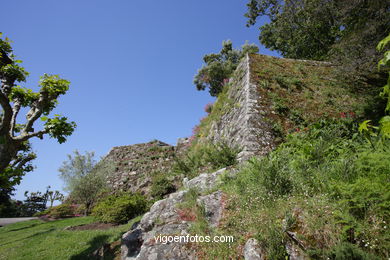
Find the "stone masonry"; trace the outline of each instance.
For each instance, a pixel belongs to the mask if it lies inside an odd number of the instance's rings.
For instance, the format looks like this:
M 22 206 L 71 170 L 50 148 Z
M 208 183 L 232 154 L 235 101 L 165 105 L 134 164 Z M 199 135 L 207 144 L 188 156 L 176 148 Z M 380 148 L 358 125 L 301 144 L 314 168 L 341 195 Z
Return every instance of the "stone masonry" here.
M 230 88 L 228 92 L 229 99 L 233 105 L 220 119 L 212 124 L 209 134 L 205 139 L 215 143 L 222 141 L 226 142 L 231 146 L 239 146 L 242 150 L 238 156 L 239 161 L 248 159 L 254 155 L 263 155 L 267 153 L 275 147 L 273 134 L 270 125 L 264 120 L 262 111 L 265 110 L 259 103 L 262 97 L 260 95 L 256 85 L 251 82 L 250 69 L 250 57 L 248 54 L 241 62 L 237 68 L 231 80 Z

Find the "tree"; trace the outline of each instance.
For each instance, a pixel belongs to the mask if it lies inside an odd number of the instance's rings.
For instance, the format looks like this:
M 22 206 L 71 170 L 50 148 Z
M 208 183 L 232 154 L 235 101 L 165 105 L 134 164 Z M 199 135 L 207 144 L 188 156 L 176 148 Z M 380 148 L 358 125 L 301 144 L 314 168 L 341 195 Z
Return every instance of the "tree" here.
M 50 208 L 52 207 L 54 202 L 57 201 L 63 201 L 64 199 L 64 195 L 57 190 L 55 191 L 50 191 L 49 192 L 50 186 L 48 186 L 47 197 L 47 198 L 50 203 Z
M 73 152 L 73 156 L 69 154 L 67 155 L 68 159 L 64 161 L 62 165 L 59 169 L 60 174 L 60 178 L 64 181 L 64 189 L 70 193 L 73 191 L 78 184 L 80 180 L 90 172 L 92 171 L 96 164 L 96 161 L 94 157 L 94 152 L 87 152 L 83 155 L 76 150 Z
M 56 139 L 60 143 L 65 142 L 67 137 L 72 134 L 76 126 L 75 122 L 68 122 L 67 118 L 59 115 L 49 118 L 48 116 L 58 103 L 57 99 L 60 95 L 64 95 L 68 90 L 70 82 L 55 75 L 44 74 L 41 78 L 39 84 L 39 91 L 35 92 L 32 90 L 16 84 L 25 82 L 28 72 L 18 64 L 22 63 L 12 53 L 10 42 L 6 37 L 3 41 L 1 32 L 0 34 L 0 103 L 1 107 L 0 122 L 0 187 L 6 189 L 11 188 L 15 185 L 20 183 L 21 178 L 28 172 L 34 170 L 30 162 L 37 157 L 32 151 L 29 141 L 32 138 L 37 137 L 41 139 L 46 135 Z M 26 119 L 23 124 L 18 123 L 18 114 L 23 107 L 27 109 Z M 33 124 L 39 119 L 45 122 L 42 130 L 34 130 Z
M 13 194 L 14 189 L 12 188 L 4 188 L 0 187 L 0 217 L 14 217 L 18 216 L 17 212 L 17 208 L 15 204 L 15 200 L 14 202 L 11 198 L 11 196 L 15 194 Z
M 380 54 L 376 52 L 374 46 L 390 32 L 390 17 L 388 13 L 390 2 L 381 0 L 284 0 L 250 0 L 247 5 L 248 11 L 245 15 L 248 19 L 247 26 L 255 25 L 258 17 L 267 16 L 270 22 L 260 27 L 260 42 L 270 49 L 279 51 L 284 57 L 291 58 L 322 60 L 331 60 L 350 68 L 354 72 L 373 72 Z
M 45 193 L 43 193 L 38 191 L 36 192 L 30 192 L 30 194 L 29 195 L 29 191 L 25 191 L 24 195 L 26 199 L 21 207 L 22 207 L 22 215 L 27 216 L 31 216 L 37 212 L 45 211 L 48 198 L 49 187 Z
M 241 50 L 233 49 L 232 41 L 228 40 L 222 42 L 222 49 L 219 53 L 215 53 L 204 55 L 203 59 L 206 64 L 198 71 L 194 78 L 194 84 L 198 90 L 205 90 L 207 87 L 211 96 L 216 96 L 222 91 L 225 81 L 229 79 L 234 71 L 237 67 L 242 57 L 243 57 L 248 53 L 257 53 L 259 50 L 257 46 L 253 44 L 246 43 L 242 46 Z
M 86 152 L 84 156 L 77 151 L 75 151 L 73 156 L 68 154 L 68 160 L 63 162 L 62 168 L 61 166 L 59 170 L 61 172 L 60 177 L 65 181 L 65 189 L 69 191 L 71 199 L 86 206 L 86 214 L 90 212 L 93 205 L 97 200 L 99 195 L 106 187 L 106 177 L 107 173 L 112 171 L 111 165 L 105 162 L 96 163 L 93 152 Z

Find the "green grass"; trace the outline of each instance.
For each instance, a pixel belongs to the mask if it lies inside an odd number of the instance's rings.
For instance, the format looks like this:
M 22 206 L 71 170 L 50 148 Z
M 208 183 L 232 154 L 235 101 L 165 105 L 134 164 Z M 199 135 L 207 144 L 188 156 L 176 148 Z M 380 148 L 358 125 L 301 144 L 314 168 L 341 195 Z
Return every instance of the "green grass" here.
M 341 113 L 347 113 L 347 116 L 352 116 L 358 118 L 363 118 L 375 110 L 377 105 L 370 105 L 377 95 L 381 86 L 368 85 L 366 82 L 348 81 L 343 75 L 341 78 L 338 72 L 338 68 L 318 63 L 303 62 L 298 60 L 283 59 L 262 55 L 251 55 L 251 79 L 258 87 L 260 97 L 259 104 L 267 108 L 264 115 L 273 125 L 276 121 L 281 127 L 285 136 L 298 127 L 307 126 L 315 122 L 321 118 L 323 119 L 340 118 Z
M 388 226 L 390 222 L 390 143 L 386 142 L 375 150 L 360 136 L 356 133 L 357 129 L 347 122 L 322 121 L 311 126 L 305 131 L 287 136 L 285 142 L 267 156 L 253 159 L 242 167 L 236 175 L 221 177 L 222 184 L 219 188 L 224 191 L 226 198 L 224 216 L 219 226 L 213 230 L 203 225 L 203 218 L 196 218 L 194 226 L 197 234 L 217 234 L 232 235 L 236 238 L 234 244 L 198 244 L 196 251 L 206 259 L 223 258 L 242 258 L 242 249 L 248 238 L 253 237 L 259 241 L 268 259 L 286 259 L 285 242 L 290 239 L 287 232 L 295 232 L 299 241 L 303 244 L 310 259 L 389 259 L 390 233 Z
M 0 259 L 3 260 L 39 260 L 53 260 L 70 259 L 75 260 L 80 259 L 89 259 L 88 255 L 94 251 L 105 243 L 110 243 L 119 240 L 122 234 L 130 229 L 131 225 L 140 217 L 134 219 L 127 224 L 104 230 L 69 231 L 64 229 L 69 226 L 74 226 L 93 223 L 94 219 L 91 217 L 78 217 L 48 222 L 44 222 L 40 220 L 35 220 L 17 223 L 5 226 L 0 228 Z M 105 259 L 114 259 L 113 255 Z

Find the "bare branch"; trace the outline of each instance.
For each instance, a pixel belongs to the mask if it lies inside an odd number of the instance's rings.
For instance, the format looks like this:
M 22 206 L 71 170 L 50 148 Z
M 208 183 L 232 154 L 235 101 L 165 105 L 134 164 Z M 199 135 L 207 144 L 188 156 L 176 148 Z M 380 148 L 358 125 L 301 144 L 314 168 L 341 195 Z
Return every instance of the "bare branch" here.
M 10 129 L 9 134 L 12 138 L 14 135 L 15 127 L 16 123 L 16 119 L 20 110 L 21 106 L 21 102 L 18 100 L 17 99 L 14 103 L 13 112 L 10 124 Z
M 13 140 L 21 142 L 26 141 L 31 138 L 33 137 L 37 137 L 41 139 L 43 139 L 43 135 L 48 133 L 50 131 L 46 129 L 44 130 L 39 131 L 32 133 L 25 133 L 25 132 L 18 136 L 13 138 Z
M 10 129 L 10 124 L 12 117 L 13 113 L 11 105 L 10 105 L 8 96 L 6 93 L 8 92 L 4 90 L 10 87 L 9 86 L 5 86 L 7 83 L 2 79 L 1 87 L 0 92 L 0 104 L 4 112 L 4 113 L 0 127 L 0 132 L 5 133 Z
M 35 121 L 41 116 L 43 112 L 43 108 L 44 104 L 48 101 L 48 93 L 46 92 L 41 92 L 40 95 L 39 99 L 33 104 L 30 110 L 27 114 L 26 116 L 27 118 L 27 122 L 22 132 L 25 135 L 32 131 L 32 127 Z

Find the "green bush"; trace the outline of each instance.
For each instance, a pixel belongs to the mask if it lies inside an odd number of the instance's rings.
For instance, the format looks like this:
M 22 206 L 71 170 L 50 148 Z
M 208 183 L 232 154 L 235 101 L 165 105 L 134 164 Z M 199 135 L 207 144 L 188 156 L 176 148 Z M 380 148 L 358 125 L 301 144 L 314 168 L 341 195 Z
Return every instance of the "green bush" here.
M 62 218 L 72 216 L 74 215 L 74 211 L 72 205 L 68 204 L 60 204 L 62 205 L 55 206 L 49 209 L 47 215 L 54 218 Z
M 75 215 L 86 215 L 87 211 L 87 209 L 85 205 L 83 204 L 80 204 L 76 205 L 76 206 L 74 210 Z
M 165 176 L 161 173 L 155 175 L 152 180 L 151 190 L 150 193 L 153 198 L 161 198 L 166 195 L 176 191 L 176 188 L 172 181 L 166 176 Z
M 109 195 L 99 202 L 97 204 L 92 211 L 92 215 L 99 221 L 106 223 L 113 223 L 120 224 L 125 223 L 129 220 L 139 215 L 144 213 L 147 209 L 147 202 L 144 196 L 137 194 L 121 193 L 119 194 Z
M 37 212 L 32 216 L 36 217 L 40 217 L 46 215 L 48 215 L 50 211 L 50 209 L 47 209 L 39 212 Z

